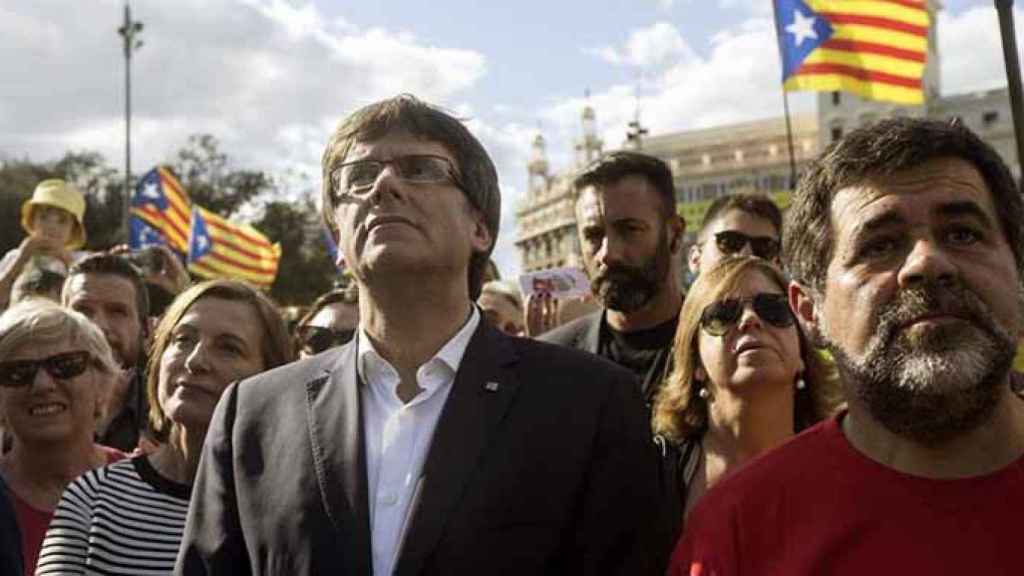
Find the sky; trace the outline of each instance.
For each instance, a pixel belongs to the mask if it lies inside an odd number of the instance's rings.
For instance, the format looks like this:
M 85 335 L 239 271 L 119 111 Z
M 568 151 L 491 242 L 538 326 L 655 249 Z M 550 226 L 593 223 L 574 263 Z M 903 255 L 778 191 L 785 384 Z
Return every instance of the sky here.
M 594 107 L 605 149 L 621 147 L 628 123 L 639 110 L 641 121 L 654 135 L 781 115 L 780 69 L 769 0 L 579 0 L 506 2 L 475 0 L 382 0 L 375 2 L 348 0 L 137 0 L 132 2 L 133 19 L 143 22 L 142 46 L 132 57 L 132 170 L 138 173 L 172 157 L 192 133 L 210 133 L 217 137 L 237 168 L 260 169 L 275 175 L 292 195 L 315 194 L 320 184 L 318 164 L 327 138 L 340 119 L 363 104 L 409 92 L 460 115 L 489 151 L 498 169 L 503 198 L 502 223 L 494 258 L 505 277 L 519 274 L 519 256 L 514 247 L 515 213 L 525 194 L 530 143 L 538 132 L 544 135 L 555 171 L 570 169 L 572 142 L 581 135 L 580 116 L 585 104 Z M 52 161 L 68 150 L 96 150 L 123 170 L 124 146 L 124 58 L 117 30 L 123 17 L 124 0 L 0 0 L 0 157 Z M 945 0 L 938 22 L 942 93 L 953 94 L 1006 85 L 994 2 L 979 0 Z M 789 100 L 795 112 L 814 113 L 813 95 L 796 93 Z M 1015 7 L 1019 46 L 1024 44 L 1024 12 Z

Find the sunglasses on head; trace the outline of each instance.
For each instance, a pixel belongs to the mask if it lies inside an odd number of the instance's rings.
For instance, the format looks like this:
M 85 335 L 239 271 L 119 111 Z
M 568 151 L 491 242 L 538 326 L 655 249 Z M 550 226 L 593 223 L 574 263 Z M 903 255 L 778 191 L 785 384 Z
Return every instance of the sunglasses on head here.
M 308 353 L 315 354 L 322 352 L 332 347 L 342 345 L 350 341 L 353 337 L 355 333 L 355 329 L 338 330 L 333 330 L 329 328 L 317 326 L 305 326 L 300 328 L 298 333 L 301 345 L 304 351 Z
M 773 260 L 779 255 L 780 245 L 779 240 L 769 237 L 760 237 L 749 236 L 740 232 L 728 230 L 716 233 L 714 237 L 718 249 L 725 254 L 735 254 L 743 250 L 749 242 L 753 255 L 766 260 Z
M 702 329 L 707 333 L 713 336 L 723 336 L 738 322 L 746 305 L 749 304 L 760 319 L 776 328 L 785 328 L 793 325 L 794 320 L 785 295 L 773 293 L 760 293 L 750 298 L 728 298 L 709 305 L 703 311 L 700 322 Z
M 54 355 L 46 358 L 34 360 L 14 360 L 0 363 L 0 386 L 12 388 L 21 387 L 31 384 L 40 368 L 44 369 L 52 378 L 66 380 L 79 376 L 85 371 L 89 364 L 92 355 L 87 351 L 75 351 Z

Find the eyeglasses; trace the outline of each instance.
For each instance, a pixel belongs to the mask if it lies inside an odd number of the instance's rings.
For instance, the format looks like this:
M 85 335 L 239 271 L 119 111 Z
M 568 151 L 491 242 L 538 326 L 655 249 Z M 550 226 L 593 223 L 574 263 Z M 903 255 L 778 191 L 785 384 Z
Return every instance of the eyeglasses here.
M 701 326 L 706 333 L 713 336 L 722 336 L 728 332 L 740 318 L 745 307 L 749 304 L 760 319 L 777 328 L 785 328 L 793 325 L 794 320 L 785 295 L 773 293 L 761 293 L 749 298 L 728 298 L 709 305 L 703 310 L 700 321 Z
M 749 242 L 753 255 L 766 260 L 773 260 L 778 256 L 780 249 L 779 241 L 770 237 L 759 237 L 749 236 L 740 232 L 728 230 L 715 233 L 715 241 L 719 250 L 725 254 L 734 254 L 740 252 Z
M 333 170 L 330 174 L 334 201 L 346 197 L 359 196 L 371 190 L 378 177 L 387 165 L 393 165 L 397 177 L 404 181 L 417 184 L 452 183 L 461 188 L 457 173 L 449 159 L 442 156 L 432 155 L 406 155 L 395 157 L 389 160 L 362 160 L 344 163 Z
M 351 340 L 355 333 L 355 329 L 338 330 L 334 330 L 324 327 L 307 325 L 300 328 L 298 332 L 301 346 L 304 351 L 311 354 L 316 354 L 324 351 L 332 347 L 343 345 Z
M 88 366 L 92 355 L 87 351 L 75 351 L 54 355 L 46 358 L 35 360 L 14 360 L 0 363 L 0 386 L 14 388 L 25 386 L 31 384 L 40 368 L 44 369 L 52 378 L 65 380 L 80 376 Z

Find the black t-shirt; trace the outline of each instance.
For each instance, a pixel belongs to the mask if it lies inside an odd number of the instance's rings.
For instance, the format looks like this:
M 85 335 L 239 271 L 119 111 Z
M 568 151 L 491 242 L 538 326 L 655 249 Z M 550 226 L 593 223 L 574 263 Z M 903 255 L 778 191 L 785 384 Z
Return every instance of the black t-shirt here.
M 649 329 L 630 332 L 620 332 L 613 329 L 608 325 L 606 320 L 602 321 L 599 344 L 599 354 L 634 372 L 640 380 L 642 393 L 649 408 L 653 401 L 664 379 L 669 373 L 672 344 L 678 321 L 678 315 L 669 320 Z

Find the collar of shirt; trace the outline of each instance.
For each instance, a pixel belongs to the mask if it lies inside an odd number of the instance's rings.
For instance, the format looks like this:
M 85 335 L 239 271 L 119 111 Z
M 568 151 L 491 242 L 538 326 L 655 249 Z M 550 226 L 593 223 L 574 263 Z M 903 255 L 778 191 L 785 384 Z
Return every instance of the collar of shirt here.
M 470 340 L 480 321 L 479 311 L 474 304 L 467 320 L 457 333 L 428 361 L 419 367 L 416 374 L 417 385 L 425 391 L 417 395 L 410 404 L 421 402 L 433 395 L 441 386 L 452 382 L 457 372 Z M 357 338 L 357 359 L 360 376 L 371 391 L 389 400 L 401 403 L 397 394 L 397 387 L 400 381 L 397 370 L 377 352 L 361 324 Z

